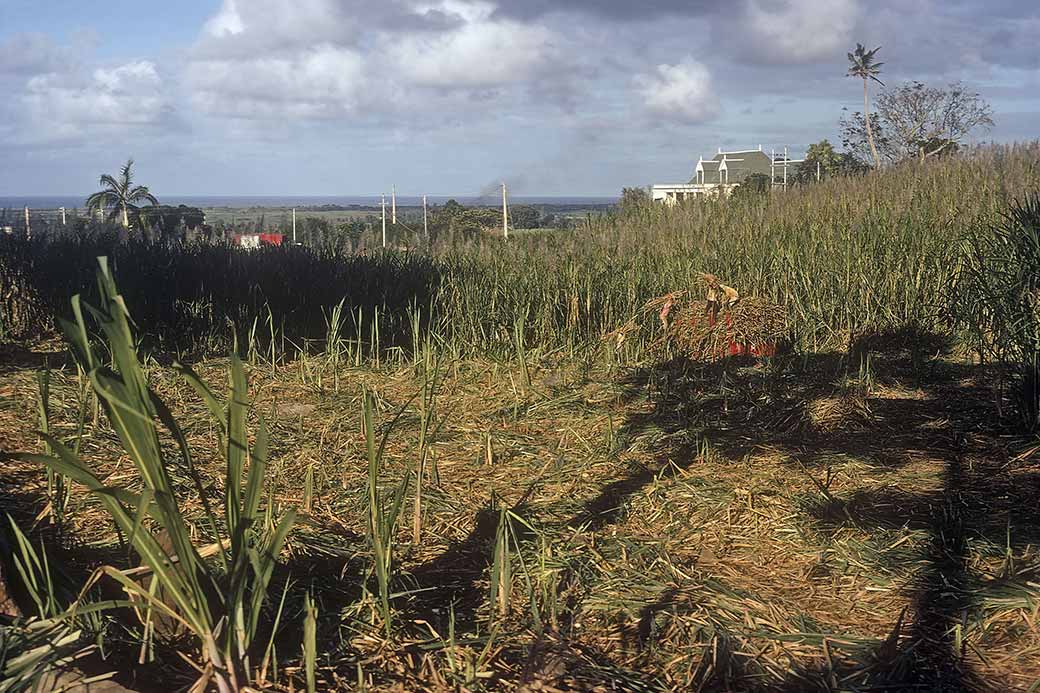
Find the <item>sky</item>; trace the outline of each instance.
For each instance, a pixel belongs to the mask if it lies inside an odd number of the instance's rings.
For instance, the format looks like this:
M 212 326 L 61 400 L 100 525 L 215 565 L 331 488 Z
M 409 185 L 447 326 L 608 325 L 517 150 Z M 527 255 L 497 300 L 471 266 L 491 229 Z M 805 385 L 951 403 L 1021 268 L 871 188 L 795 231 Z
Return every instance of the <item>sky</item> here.
M 846 77 L 847 53 L 859 42 L 878 50 L 886 85 L 916 80 L 939 86 L 959 79 L 993 104 L 995 125 L 978 141 L 1017 142 L 1040 137 L 1040 2 L 1033 0 L 573 0 L 108 0 L 0 0 L 0 195 L 79 195 L 95 190 L 98 176 L 134 157 L 137 180 L 161 195 L 371 195 L 395 188 L 404 194 L 474 195 L 505 181 L 515 195 L 617 195 L 622 187 L 686 181 L 699 158 L 723 149 L 790 147 L 796 153 L 823 137 L 839 144 L 838 121 L 844 109 L 862 110 L 862 82 Z

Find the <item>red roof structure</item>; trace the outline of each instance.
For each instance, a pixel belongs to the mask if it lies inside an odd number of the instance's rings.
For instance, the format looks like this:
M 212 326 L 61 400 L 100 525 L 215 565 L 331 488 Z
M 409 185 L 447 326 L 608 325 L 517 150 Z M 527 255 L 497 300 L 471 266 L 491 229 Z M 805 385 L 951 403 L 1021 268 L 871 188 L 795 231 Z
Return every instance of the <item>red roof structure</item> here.
M 284 234 L 272 233 L 252 233 L 248 234 L 235 234 L 233 238 L 234 245 L 244 248 L 257 248 L 263 245 L 268 245 L 281 246 L 285 237 Z

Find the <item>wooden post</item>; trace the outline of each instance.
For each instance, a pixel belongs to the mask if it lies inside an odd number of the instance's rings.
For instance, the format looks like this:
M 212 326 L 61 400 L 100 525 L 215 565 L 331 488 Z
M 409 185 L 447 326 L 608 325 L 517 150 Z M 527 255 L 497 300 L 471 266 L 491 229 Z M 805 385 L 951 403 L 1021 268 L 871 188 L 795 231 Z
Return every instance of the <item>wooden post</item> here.
M 292 239 L 293 245 L 297 245 L 297 238 L 296 229 L 297 231 L 296 222 L 296 210 L 294 207 L 292 210 Z
M 66 211 L 65 207 L 61 207 L 60 209 L 61 217 L 61 222 L 64 227 L 66 224 Z
M 504 238 L 508 238 L 508 217 L 507 196 L 506 185 L 503 181 L 502 186 L 502 205 L 503 227 Z
M 428 224 L 427 207 L 427 197 L 424 193 L 423 198 L 423 219 L 424 233 L 427 239 L 429 238 Z
M 386 205 L 385 194 L 381 194 L 381 210 L 382 232 L 382 245 L 384 249 L 386 246 Z
M 30 215 L 28 206 L 25 206 L 24 211 L 26 238 L 31 238 Z

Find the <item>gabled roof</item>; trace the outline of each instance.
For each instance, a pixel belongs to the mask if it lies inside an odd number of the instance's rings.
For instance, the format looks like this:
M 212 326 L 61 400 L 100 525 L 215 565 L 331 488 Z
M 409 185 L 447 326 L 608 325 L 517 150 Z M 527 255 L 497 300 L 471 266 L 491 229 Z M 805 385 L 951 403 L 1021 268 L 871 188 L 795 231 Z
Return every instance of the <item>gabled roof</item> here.
M 713 160 L 720 161 L 724 158 L 733 158 L 741 155 L 754 154 L 761 154 L 768 159 L 768 155 L 759 148 L 755 149 L 726 151 L 719 151 L 713 158 Z
M 716 155 L 712 160 L 720 162 L 724 160 L 729 161 L 754 161 L 758 160 L 762 161 L 769 162 L 769 155 L 759 150 L 747 150 L 743 151 L 723 152 Z
M 725 180 L 729 183 L 734 184 L 743 182 L 748 176 L 759 174 L 770 176 L 772 172 L 772 162 L 769 155 L 758 149 L 735 152 L 722 152 L 715 157 L 719 162 L 720 167 L 726 170 Z
M 711 158 L 706 160 L 702 158 L 699 160 L 690 184 L 697 184 L 701 183 L 715 185 L 724 182 L 730 184 L 737 184 L 742 182 L 750 175 L 757 174 L 772 175 L 772 162 L 768 154 L 759 147 L 754 149 L 727 151 L 720 151 Z

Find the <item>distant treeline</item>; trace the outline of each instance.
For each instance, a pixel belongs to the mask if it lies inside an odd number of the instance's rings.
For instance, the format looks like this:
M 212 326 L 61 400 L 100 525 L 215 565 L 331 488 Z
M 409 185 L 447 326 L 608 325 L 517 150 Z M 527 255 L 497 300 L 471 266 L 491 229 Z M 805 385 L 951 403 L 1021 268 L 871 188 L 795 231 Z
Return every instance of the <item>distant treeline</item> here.
M 202 209 L 185 205 L 163 205 L 145 206 L 132 210 L 130 216 L 135 228 L 153 234 L 159 232 L 168 234 L 189 231 L 202 231 L 205 227 L 205 214 Z M 98 225 L 100 218 L 97 214 L 92 214 L 84 208 L 67 208 L 65 213 L 63 225 L 61 209 L 31 209 L 29 216 L 30 230 L 34 233 L 82 233 Z M 10 228 L 12 232 L 25 233 L 25 209 L 2 208 L 0 212 L 0 228 Z
M 502 211 L 500 207 L 466 206 L 450 199 L 444 205 L 429 206 L 425 226 L 421 208 L 398 206 L 396 224 L 387 209 L 387 243 L 398 246 L 447 242 L 463 239 L 475 239 L 482 235 L 502 233 Z M 381 210 L 340 220 L 307 215 L 297 207 L 296 239 L 301 245 L 339 250 L 357 250 L 371 245 L 374 239 L 381 246 L 382 225 Z M 586 207 L 581 215 L 559 213 L 553 206 L 514 205 L 509 207 L 509 226 L 511 230 L 545 229 L 565 230 L 573 228 L 589 212 Z M 283 211 L 272 215 L 261 214 L 259 218 L 231 221 L 224 220 L 207 227 L 207 238 L 232 238 L 236 234 L 266 232 L 290 234 L 292 227 L 289 215 Z M 333 205 L 326 205 L 314 210 L 325 213 L 334 212 Z M 344 211 L 359 212 L 356 208 Z

